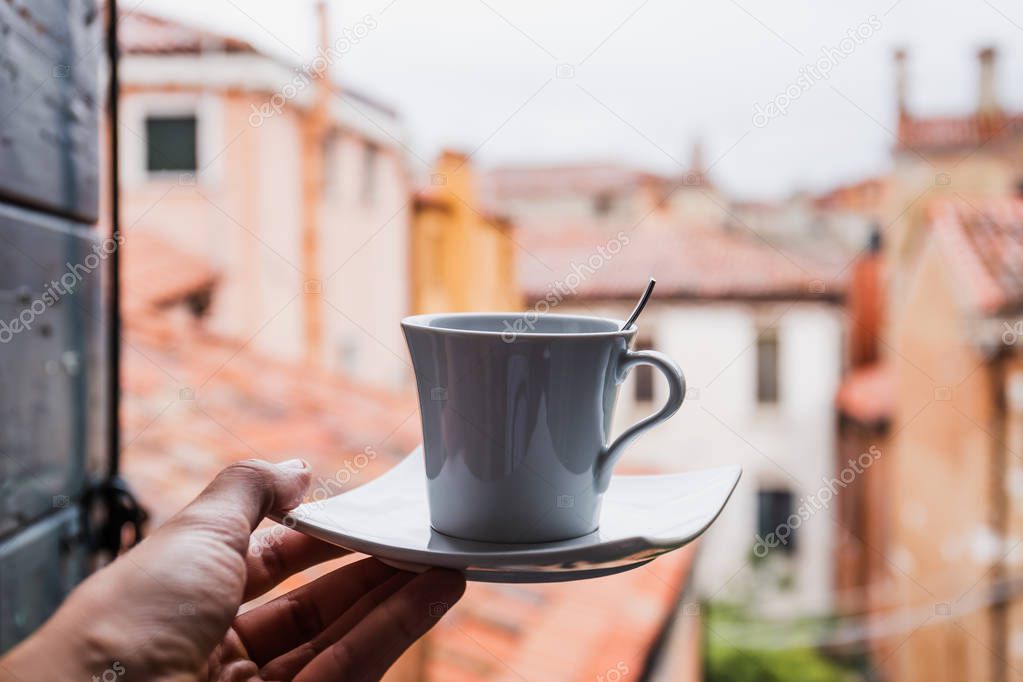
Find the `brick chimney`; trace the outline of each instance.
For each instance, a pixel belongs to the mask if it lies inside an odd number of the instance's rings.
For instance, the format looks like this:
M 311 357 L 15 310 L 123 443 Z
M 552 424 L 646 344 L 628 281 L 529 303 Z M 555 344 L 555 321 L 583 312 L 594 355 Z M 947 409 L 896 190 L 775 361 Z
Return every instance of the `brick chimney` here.
M 977 112 L 979 116 L 990 117 L 998 116 L 1000 109 L 997 95 L 996 76 L 997 50 L 989 45 L 978 52 L 979 73 L 978 84 L 978 101 Z
M 884 321 L 884 271 L 881 232 L 878 226 L 873 227 L 867 247 L 859 256 L 853 266 L 848 290 L 847 303 L 850 321 L 850 337 L 848 350 L 850 367 L 856 368 L 878 362 L 881 358 L 879 345 Z

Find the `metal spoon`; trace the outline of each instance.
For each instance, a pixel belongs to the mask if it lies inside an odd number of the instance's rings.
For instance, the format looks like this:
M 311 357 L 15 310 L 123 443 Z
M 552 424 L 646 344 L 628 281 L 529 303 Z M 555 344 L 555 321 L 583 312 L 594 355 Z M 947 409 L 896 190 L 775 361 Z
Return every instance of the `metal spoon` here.
M 620 331 L 625 331 L 633 325 L 646 306 L 651 296 L 657 281 L 652 277 L 629 318 L 622 327 Z

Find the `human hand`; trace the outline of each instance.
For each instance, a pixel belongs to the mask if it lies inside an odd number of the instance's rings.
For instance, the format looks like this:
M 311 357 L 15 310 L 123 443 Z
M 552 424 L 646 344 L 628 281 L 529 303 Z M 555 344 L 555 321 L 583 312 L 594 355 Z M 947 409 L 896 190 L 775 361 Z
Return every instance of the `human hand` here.
M 184 680 L 227 681 L 292 680 L 296 682 L 378 679 L 407 647 L 431 628 L 464 591 L 464 578 L 456 572 L 434 569 L 418 575 L 390 568 L 372 558 L 349 564 L 262 606 L 238 615 L 239 605 L 266 592 L 296 572 L 346 553 L 342 550 L 291 530 L 266 543 L 263 552 L 249 552 L 252 531 L 270 511 L 291 509 L 299 503 L 310 481 L 309 466 L 299 459 L 279 465 L 253 460 L 229 466 L 190 504 L 140 544 L 82 583 L 44 627 L 0 661 L 0 680 Z

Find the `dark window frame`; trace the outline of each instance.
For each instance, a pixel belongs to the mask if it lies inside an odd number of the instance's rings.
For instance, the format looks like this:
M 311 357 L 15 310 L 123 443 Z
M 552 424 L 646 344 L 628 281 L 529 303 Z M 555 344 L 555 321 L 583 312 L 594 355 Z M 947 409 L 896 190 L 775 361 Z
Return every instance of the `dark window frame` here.
M 756 339 L 755 395 L 758 405 L 777 405 L 780 401 L 780 337 L 775 327 L 768 327 L 760 330 Z
M 199 119 L 196 113 L 165 114 L 155 113 L 147 113 L 144 119 L 145 168 L 148 175 L 157 175 L 179 173 L 197 173 L 199 169 Z M 163 139 L 155 139 L 159 135 L 163 135 Z M 190 137 L 190 144 L 186 143 Z
M 612 212 L 615 202 L 615 198 L 613 194 L 609 192 L 601 192 L 594 197 L 593 204 L 593 208 L 594 214 L 598 217 L 606 217 Z
M 798 528 L 791 526 L 789 520 L 796 512 L 795 504 L 796 498 L 795 493 L 789 489 L 782 487 L 767 487 L 757 490 L 757 526 L 758 536 L 772 549 L 787 555 L 795 554 L 798 548 Z M 783 538 L 779 535 L 778 530 L 783 527 L 787 528 L 787 535 Z
M 379 171 L 380 165 L 381 148 L 378 144 L 371 142 L 367 142 L 364 147 L 363 151 L 362 184 L 362 190 L 361 194 L 363 202 L 368 204 L 373 202 L 376 197 L 378 181 L 377 175 Z

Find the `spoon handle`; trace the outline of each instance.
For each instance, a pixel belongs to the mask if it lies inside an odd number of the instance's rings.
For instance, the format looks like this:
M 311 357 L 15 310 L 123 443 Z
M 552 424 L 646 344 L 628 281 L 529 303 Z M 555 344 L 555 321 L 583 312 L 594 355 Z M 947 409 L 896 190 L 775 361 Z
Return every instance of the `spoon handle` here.
M 652 277 L 629 318 L 622 327 L 620 331 L 624 331 L 633 325 L 647 304 L 651 296 L 657 281 Z

